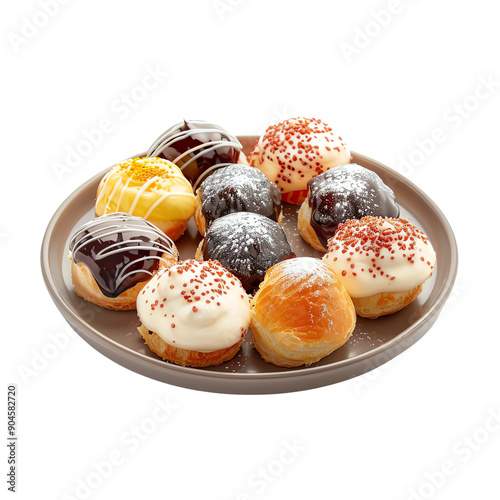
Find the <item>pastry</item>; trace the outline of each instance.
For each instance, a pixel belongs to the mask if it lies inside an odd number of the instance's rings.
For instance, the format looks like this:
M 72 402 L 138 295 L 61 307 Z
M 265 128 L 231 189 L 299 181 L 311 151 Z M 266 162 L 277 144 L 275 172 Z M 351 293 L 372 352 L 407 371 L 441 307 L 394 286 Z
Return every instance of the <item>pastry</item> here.
M 139 331 L 149 348 L 161 358 L 184 366 L 201 367 L 218 365 L 232 358 L 238 351 L 249 325 L 250 317 L 249 298 L 238 280 L 216 261 L 201 262 L 194 260 L 187 260 L 157 273 L 137 297 L 137 311 L 141 324 Z
M 340 225 L 336 233 L 328 242 L 328 252 L 323 259 L 337 275 L 351 296 L 357 312 L 361 317 L 374 318 L 398 311 L 412 302 L 422 290 L 423 284 L 432 275 L 436 260 L 436 254 L 429 240 L 423 232 L 405 219 L 366 216 L 359 220 L 350 220 Z
M 265 361 L 284 367 L 293 367 L 316 362 L 340 347 L 347 341 L 354 329 L 356 321 L 356 316 L 353 304 L 347 292 L 335 274 L 328 265 L 318 259 L 307 257 L 301 257 L 282 262 L 269 269 L 251 303 L 252 311 L 251 324 L 254 345 Z
M 334 235 L 339 224 L 351 219 L 359 219 L 365 216 L 380 216 L 398 218 L 400 211 L 393 192 L 376 173 L 357 164 L 347 164 L 327 171 L 319 175 L 308 182 L 308 196 L 301 206 L 298 217 L 297 224 L 301 235 L 313 248 L 326 252 L 328 239 Z
M 276 183 L 281 193 L 283 201 L 300 205 L 305 199 L 307 195 L 307 184 L 309 180 L 329 169 L 349 163 L 351 158 L 350 152 L 340 136 L 334 134 L 333 129 L 320 120 L 307 118 L 293 118 L 269 127 L 257 143 L 248 160 L 250 165 L 258 168 L 271 180 Z
M 118 212 L 123 212 L 142 217 L 157 226 L 174 241 L 178 239 L 186 229 L 189 220 L 194 213 L 195 207 L 195 197 L 190 183 L 182 174 L 178 167 L 168 161 L 155 157 L 131 158 L 116 165 L 104 176 L 98 187 L 95 211 L 98 216 L 109 213 Z
M 219 126 L 205 121 L 197 120 L 185 120 L 171 127 L 160 136 L 149 149 L 148 156 L 157 156 L 170 161 L 177 165 L 192 184 L 195 191 L 204 178 L 216 169 L 234 163 L 248 163 L 242 151 L 242 146 L 238 139 Z
M 71 273 L 74 291 L 86 300 L 105 308 L 117 310 L 135 310 L 138 293 L 161 267 L 170 267 L 178 260 L 178 252 L 176 246 L 166 235 L 155 226 L 141 218 L 123 213 L 114 213 L 95 218 L 78 228 L 72 237 L 69 245 L 71 264 Z
M 195 220 L 200 233 L 204 235 L 206 227 L 210 225 L 214 220 L 230 213 L 239 212 L 251 212 L 265 216 L 274 221 L 279 222 L 281 215 L 281 200 L 280 193 L 276 185 L 272 182 L 259 170 L 246 165 L 233 164 L 216 171 L 202 182 L 196 194 Z
M 262 215 L 246 212 L 236 212 L 217 219 L 207 228 L 204 238 L 200 244 L 196 257 L 198 259 L 207 260 L 211 259 L 219 261 L 223 266 L 240 279 L 243 286 L 247 291 L 251 292 L 258 287 L 268 269 L 272 266 L 283 260 L 295 257 L 284 232 L 279 224 Z

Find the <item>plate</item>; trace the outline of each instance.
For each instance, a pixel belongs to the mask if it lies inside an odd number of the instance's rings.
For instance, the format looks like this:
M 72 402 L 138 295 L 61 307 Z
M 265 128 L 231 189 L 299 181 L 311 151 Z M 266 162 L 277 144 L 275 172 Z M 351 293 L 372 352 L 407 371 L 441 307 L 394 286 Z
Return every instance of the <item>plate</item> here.
M 435 274 L 425 283 L 423 291 L 413 303 L 397 313 L 373 320 L 358 317 L 355 330 L 346 344 L 318 362 L 308 366 L 295 368 L 281 368 L 265 362 L 253 347 L 251 330 L 247 335 L 240 351 L 232 360 L 217 367 L 203 368 L 182 367 L 162 360 L 147 348 L 137 330 L 139 322 L 135 311 L 120 312 L 106 310 L 83 300 L 73 292 L 68 255 L 69 240 L 76 228 L 93 217 L 95 199 L 98 183 L 108 169 L 93 177 L 71 194 L 62 204 L 53 216 L 46 230 L 41 249 L 41 264 L 43 276 L 50 295 L 66 320 L 81 337 L 102 354 L 133 371 L 166 383 L 192 389 L 229 394 L 262 394 L 298 391 L 324 386 L 346 380 L 374 369 L 393 358 L 418 341 L 432 326 L 450 294 L 456 276 L 458 261 L 456 242 L 450 225 L 437 205 L 421 190 L 402 175 L 374 160 L 353 152 L 353 161 L 377 173 L 394 192 L 401 209 L 401 217 L 406 217 L 428 235 L 437 253 L 437 265 Z M 284 208 L 283 226 L 292 247 L 298 256 L 322 257 L 322 253 L 313 249 L 302 240 L 296 227 L 298 207 L 286 204 Z M 182 259 L 193 258 L 200 238 L 192 217 L 187 232 L 176 242 Z M 247 154 L 258 140 L 256 136 L 239 137 Z

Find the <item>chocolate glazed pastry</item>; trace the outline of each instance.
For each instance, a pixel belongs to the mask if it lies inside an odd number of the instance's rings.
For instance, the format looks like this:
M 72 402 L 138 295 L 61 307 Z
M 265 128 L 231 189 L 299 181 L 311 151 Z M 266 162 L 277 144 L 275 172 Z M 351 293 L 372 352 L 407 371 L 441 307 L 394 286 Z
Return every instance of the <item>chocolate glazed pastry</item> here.
M 105 297 L 115 298 L 138 283 L 149 280 L 154 273 L 159 269 L 161 261 L 166 261 L 165 257 L 177 260 L 178 252 L 174 243 L 160 230 L 142 218 L 123 213 L 112 213 L 95 218 L 78 229 L 71 239 L 69 247 L 74 264 L 83 263 L 88 267 L 94 279 L 102 293 Z
M 250 292 L 255 290 L 263 279 L 267 270 L 278 262 L 295 257 L 283 230 L 279 224 L 261 215 L 247 212 L 236 212 L 217 219 L 208 229 L 198 251 L 197 257 L 206 260 L 217 260 L 228 270 L 241 280 L 244 289 Z
M 147 156 L 156 156 L 171 161 L 179 167 L 196 189 L 199 184 L 212 170 L 238 162 L 242 150 L 242 146 L 236 137 L 230 134 L 221 127 L 211 123 L 199 120 L 184 120 L 184 122 L 175 125 L 163 133 L 148 150 Z
M 395 218 L 399 217 L 400 210 L 395 200 L 394 192 L 384 184 L 381 178 L 374 172 L 356 164 L 348 164 L 331 169 L 314 178 L 308 182 L 308 198 L 304 203 L 310 208 L 310 218 L 309 223 L 323 248 L 326 249 L 328 240 L 334 235 L 338 228 L 339 224 L 351 219 L 360 219 L 366 216 L 378 216 Z
M 240 212 L 250 212 L 262 215 L 276 222 L 280 222 L 281 214 L 281 195 L 277 186 L 272 182 L 258 169 L 246 165 L 234 164 L 218 170 L 204 180 L 197 193 L 195 219 L 201 234 L 205 233 L 205 228 L 211 225 L 214 220 L 231 213 Z

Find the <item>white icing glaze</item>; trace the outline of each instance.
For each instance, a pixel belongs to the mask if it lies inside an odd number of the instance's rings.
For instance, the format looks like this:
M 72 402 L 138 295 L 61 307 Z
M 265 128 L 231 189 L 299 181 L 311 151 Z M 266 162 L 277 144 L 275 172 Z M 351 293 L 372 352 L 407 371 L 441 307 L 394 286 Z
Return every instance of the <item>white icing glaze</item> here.
M 240 282 L 216 261 L 201 262 L 194 260 L 189 260 L 158 272 L 149 282 L 139 295 L 137 301 L 137 309 L 140 320 L 148 330 L 156 333 L 167 343 L 175 347 L 202 352 L 211 352 L 232 346 L 241 340 L 249 326 L 250 318 L 250 301 Z
M 360 220 L 351 220 L 340 226 L 338 231 L 328 242 L 328 252 L 323 259 L 334 271 L 347 290 L 350 296 L 354 298 L 368 297 L 375 294 L 386 292 L 402 292 L 411 290 L 424 282 L 431 276 L 436 260 L 436 254 L 430 242 L 423 232 L 404 219 L 396 219 L 373 217 L 365 217 Z
M 269 127 L 256 145 L 254 150 L 249 158 L 250 165 L 257 167 L 271 180 L 277 184 L 281 192 L 285 193 L 307 189 L 307 182 L 312 178 L 328 169 L 349 163 L 352 155 L 340 136 L 334 134 L 331 128 L 320 120 L 301 118 L 294 118 Z

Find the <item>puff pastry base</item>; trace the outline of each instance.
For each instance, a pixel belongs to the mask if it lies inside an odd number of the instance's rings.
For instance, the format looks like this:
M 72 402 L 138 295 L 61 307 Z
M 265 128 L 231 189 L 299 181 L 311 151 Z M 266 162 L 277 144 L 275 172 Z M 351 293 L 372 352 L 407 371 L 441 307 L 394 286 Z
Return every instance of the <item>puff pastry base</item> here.
M 177 348 L 166 343 L 159 335 L 154 332 L 150 333 L 148 329 L 143 324 L 137 329 L 150 349 L 152 351 L 163 359 L 167 360 L 182 366 L 195 367 L 201 367 L 216 366 L 225 362 L 233 358 L 240 348 L 242 341 L 240 341 L 236 344 L 227 348 L 211 352 L 202 352 Z
M 105 296 L 101 291 L 88 266 L 81 262 L 76 264 L 70 255 L 71 263 L 71 273 L 73 288 L 76 294 L 87 301 L 107 309 L 114 310 L 135 310 L 137 297 L 139 293 L 150 280 L 143 281 L 128 289 L 115 298 Z M 169 265 L 160 260 L 160 267 L 169 267 L 175 264 L 176 260 L 167 256 L 167 254 L 163 254 L 163 258 L 168 259 Z
M 410 291 L 400 292 L 385 292 L 372 295 L 373 296 L 358 298 L 352 298 L 357 314 L 362 317 L 366 318 L 375 319 L 382 316 L 394 313 L 402 309 L 411 303 L 421 292 L 423 288 L 423 284 L 421 284 Z
M 309 205 L 308 198 L 302 204 L 299 211 L 297 221 L 297 227 L 303 239 L 315 249 L 325 252 L 327 251 L 320 242 L 313 228 L 310 223 L 312 211 L 311 207 Z

